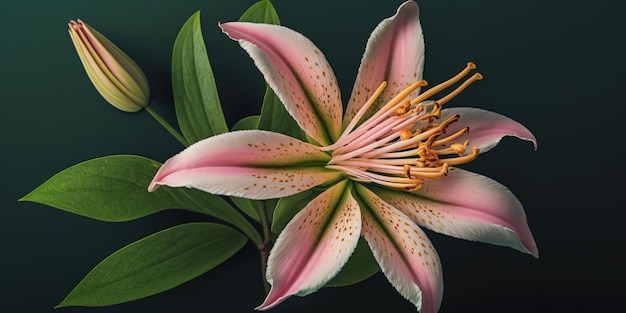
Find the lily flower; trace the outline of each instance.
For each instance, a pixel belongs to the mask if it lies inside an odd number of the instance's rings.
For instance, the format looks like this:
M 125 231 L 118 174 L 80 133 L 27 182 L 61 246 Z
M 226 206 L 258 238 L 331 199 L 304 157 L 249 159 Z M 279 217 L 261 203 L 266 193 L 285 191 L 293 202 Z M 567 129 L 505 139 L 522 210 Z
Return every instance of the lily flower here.
M 508 189 L 494 180 L 456 167 L 472 160 L 495 145 L 505 136 L 515 136 L 536 144 L 535 137 L 524 126 L 502 115 L 475 108 L 443 108 L 446 103 L 482 76 L 477 73 L 464 80 L 475 68 L 473 62 L 451 79 L 420 93 L 420 88 L 427 85 L 422 76 L 424 57 L 424 46 L 417 3 L 409 1 L 401 5 L 395 15 L 382 21 L 369 38 L 352 93 L 344 115 L 336 78 L 326 58 L 312 42 L 301 34 L 282 26 L 235 22 L 220 24 L 221 29 L 245 49 L 308 138 L 306 142 L 281 134 L 259 130 L 238 131 L 215 136 L 196 143 L 165 162 L 149 186 L 150 192 L 160 185 L 197 188 L 210 193 L 258 199 L 285 197 L 316 187 L 325 189 L 295 215 L 278 237 L 269 255 L 266 275 L 272 289 L 258 309 L 269 309 L 290 296 L 310 294 L 323 286 L 340 271 L 353 251 L 361 235 L 366 239 L 384 274 L 396 289 L 423 313 L 437 312 L 442 301 L 443 285 L 441 261 L 422 228 L 455 237 L 507 246 L 538 257 L 538 250 L 528 226 L 522 205 Z M 448 88 L 455 89 L 440 96 Z
M 147 106 L 149 99 L 149 87 L 146 77 L 136 63 L 114 44 L 104 36 L 79 19 L 78 21 L 69 21 L 69 33 L 81 61 L 92 83 L 105 100 L 118 109 L 127 112 L 136 112 Z

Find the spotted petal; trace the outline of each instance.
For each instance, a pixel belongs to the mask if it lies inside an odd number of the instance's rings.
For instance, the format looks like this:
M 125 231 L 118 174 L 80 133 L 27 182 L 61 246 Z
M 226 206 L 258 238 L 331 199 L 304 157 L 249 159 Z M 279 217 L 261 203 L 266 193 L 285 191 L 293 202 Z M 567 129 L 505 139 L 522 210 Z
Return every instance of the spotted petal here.
M 415 305 L 421 313 L 433 313 L 438 311 L 441 303 L 443 291 L 443 280 L 441 264 L 437 253 L 424 232 L 407 216 L 383 200 L 370 190 L 359 184 L 355 184 L 358 194 L 363 201 L 362 210 L 362 233 L 368 242 L 383 272 L 391 283 L 401 294 Z
M 409 216 L 420 225 L 440 233 L 458 238 L 483 242 L 510 247 L 538 257 L 538 250 L 528 225 L 522 205 L 509 189 L 490 178 L 457 168 L 451 168 L 446 179 L 436 180 L 428 180 L 420 190 L 412 193 L 379 188 L 373 189 L 385 201 L 397 208 Z
M 292 219 L 279 236 L 269 256 L 267 271 L 267 278 L 272 286 L 271 290 L 263 304 L 256 309 L 267 309 L 276 305 L 291 295 L 296 294 L 302 296 L 313 292 L 326 284 L 331 278 L 335 276 L 346 262 L 355 248 L 359 238 L 361 229 L 361 217 L 358 205 L 348 189 L 346 189 L 347 182 L 343 181 L 326 190 L 314 199 Z
M 307 134 L 323 145 L 327 145 L 339 136 L 341 124 L 342 107 L 340 94 L 335 76 L 326 58 L 312 42 L 301 34 L 283 26 L 264 24 L 236 22 L 219 24 L 223 31 L 231 38 L 239 41 L 240 45 L 247 51 L 269 84 L 285 105 L 288 111 Z
M 288 196 L 316 186 L 324 182 L 338 177 L 337 173 L 323 168 L 330 157 L 315 146 L 278 133 L 256 130 L 226 133 L 205 139 L 196 143 L 165 162 L 160 168 L 149 187 L 150 192 L 160 185 L 193 187 L 210 193 L 256 199 L 264 199 Z
M 368 40 L 355 83 L 347 108 L 344 119 L 344 127 L 351 121 L 361 107 L 383 81 L 388 81 L 388 87 L 369 110 L 373 112 L 401 91 L 411 84 L 422 79 L 424 59 L 424 44 L 421 26 L 419 20 L 419 9 L 415 1 L 407 1 L 399 7 L 395 15 L 382 21 L 375 29 Z M 411 95 L 416 96 L 420 89 L 418 89 Z M 372 114 L 367 113 L 366 117 Z
M 537 149 L 537 142 L 533 134 L 525 127 L 521 124 L 505 116 L 489 111 L 477 108 L 457 107 L 453 107 L 442 110 L 441 115 L 441 120 L 445 120 L 451 116 L 458 114 L 460 117 L 457 122 L 451 124 L 446 130 L 447 133 L 452 134 L 464 127 L 469 127 L 469 133 L 459 140 L 469 140 L 470 146 L 475 146 L 479 148 L 481 153 L 485 152 L 495 147 L 504 136 L 513 136 L 533 143 L 535 149 Z

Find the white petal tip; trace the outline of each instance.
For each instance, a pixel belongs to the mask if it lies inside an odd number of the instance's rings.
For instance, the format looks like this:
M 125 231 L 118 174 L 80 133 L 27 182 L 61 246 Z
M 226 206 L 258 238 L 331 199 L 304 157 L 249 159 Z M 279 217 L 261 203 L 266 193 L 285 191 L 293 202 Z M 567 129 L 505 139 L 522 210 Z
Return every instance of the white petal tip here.
M 148 192 L 152 192 L 159 188 L 160 185 L 157 182 L 153 181 L 152 181 L 148 187 Z
M 539 253 L 537 249 L 536 248 L 532 250 L 533 251 L 527 250 L 526 252 L 531 255 L 536 259 L 539 259 Z

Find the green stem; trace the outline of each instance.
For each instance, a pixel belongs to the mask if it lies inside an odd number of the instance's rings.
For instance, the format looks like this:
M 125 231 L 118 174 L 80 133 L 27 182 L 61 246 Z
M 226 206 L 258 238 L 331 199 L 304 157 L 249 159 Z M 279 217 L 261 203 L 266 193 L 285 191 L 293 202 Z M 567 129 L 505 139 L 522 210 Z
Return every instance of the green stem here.
M 189 144 L 182 134 L 175 129 L 164 119 L 153 109 L 152 109 L 149 105 L 145 107 L 145 110 L 149 112 L 162 126 L 184 146 L 188 148 Z
M 266 273 L 267 261 L 272 245 L 270 224 L 267 212 L 265 205 L 263 201 L 257 201 L 259 211 L 260 219 L 263 229 L 263 234 L 264 240 L 262 244 L 258 247 L 260 252 L 261 260 L 261 265 L 262 279 L 266 296 L 268 295 L 270 290 L 270 286 L 266 278 Z

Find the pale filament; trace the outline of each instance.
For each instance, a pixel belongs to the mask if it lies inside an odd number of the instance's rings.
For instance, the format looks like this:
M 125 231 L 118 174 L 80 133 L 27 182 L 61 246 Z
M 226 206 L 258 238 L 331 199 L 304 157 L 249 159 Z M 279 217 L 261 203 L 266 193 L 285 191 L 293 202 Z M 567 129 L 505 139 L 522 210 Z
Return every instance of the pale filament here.
M 385 121 L 366 131 L 347 145 L 336 149 L 334 152 L 335 155 L 343 155 L 353 151 L 358 148 L 362 147 L 365 145 L 370 145 L 370 147 L 381 146 L 389 142 L 406 133 L 408 127 L 412 126 L 419 120 L 419 116 L 408 115 L 403 116 L 391 116 Z M 390 140 L 381 139 L 379 138 L 387 138 Z M 398 130 L 401 133 L 398 135 Z M 372 144 L 377 143 L 376 146 Z
M 363 133 L 362 135 L 356 138 L 349 144 L 336 149 L 333 154 L 342 155 L 352 151 L 357 148 L 374 143 L 385 141 L 378 138 L 390 136 L 390 130 L 395 129 L 400 126 L 404 124 L 402 119 L 397 117 L 391 117 L 384 122 L 380 124 L 376 127 Z M 390 139 L 391 140 L 395 139 L 395 137 Z
M 385 81 L 376 90 L 374 93 L 355 115 L 350 123 L 339 138 L 336 143 L 326 147 L 322 147 L 322 150 L 326 151 L 333 150 L 338 146 L 342 146 L 359 135 L 358 131 L 351 132 L 353 129 L 361 118 L 362 118 L 369 108 L 382 93 L 387 84 Z M 421 80 L 412 84 L 393 98 L 373 116 L 358 127 L 357 130 L 373 124 L 375 125 L 393 113 L 393 111 L 411 92 L 427 84 L 425 80 Z

